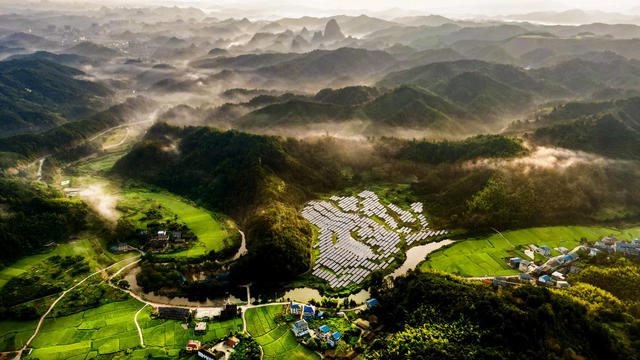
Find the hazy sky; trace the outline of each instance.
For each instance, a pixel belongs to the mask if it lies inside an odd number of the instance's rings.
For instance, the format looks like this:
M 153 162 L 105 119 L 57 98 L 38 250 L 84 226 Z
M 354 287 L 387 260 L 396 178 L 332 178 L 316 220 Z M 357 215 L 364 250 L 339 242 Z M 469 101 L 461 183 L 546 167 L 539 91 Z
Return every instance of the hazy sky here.
M 438 14 L 443 15 L 484 15 L 491 16 L 517 14 L 539 11 L 562 11 L 570 9 L 596 10 L 621 13 L 627 15 L 640 16 L 640 0 L 634 0 L 486 0 L 347 0 L 107 0 L 0 0 L 0 4 L 23 4 L 41 1 L 51 3 L 91 4 L 98 7 L 103 5 L 112 6 L 134 6 L 138 5 L 151 6 L 192 6 L 213 12 L 217 9 L 231 9 L 246 10 L 249 18 L 259 13 L 272 17 L 312 15 L 318 16 L 325 15 L 334 15 L 340 13 L 354 15 L 363 13 L 381 17 L 391 17 L 398 16 L 398 12 L 385 12 L 385 10 L 396 8 L 404 9 L 403 16 L 408 15 Z
M 290 7 L 300 8 L 305 7 L 328 10 L 333 9 L 366 9 L 372 11 L 379 11 L 395 7 L 407 9 L 415 9 L 422 12 L 445 13 L 456 13 L 460 14 L 471 13 L 493 15 L 515 13 L 522 13 L 535 11 L 564 10 L 577 8 L 585 10 L 598 10 L 610 12 L 625 12 L 640 6 L 640 2 L 636 0 L 612 0 L 608 1 L 596 0 L 448 0 L 444 1 L 440 0 L 332 0 L 271 0 L 267 1 L 245 0 L 220 0 L 216 1 L 198 0 L 163 0 L 167 3 L 186 4 L 184 3 L 198 4 L 202 7 L 213 7 L 223 4 L 229 7 L 256 6 L 274 9 Z

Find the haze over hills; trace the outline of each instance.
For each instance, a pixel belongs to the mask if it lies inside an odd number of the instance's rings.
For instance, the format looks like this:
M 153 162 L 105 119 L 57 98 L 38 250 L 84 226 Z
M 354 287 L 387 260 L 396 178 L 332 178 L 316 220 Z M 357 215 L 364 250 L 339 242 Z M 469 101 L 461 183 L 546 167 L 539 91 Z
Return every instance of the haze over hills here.
M 640 11 L 628 11 L 634 4 L 566 1 L 562 4 L 503 0 L 458 0 L 428 5 L 400 0 L 390 9 L 382 1 L 249 2 L 119 2 L 0 0 L 0 249 L 0 357 L 30 359 L 147 358 L 178 359 L 226 357 L 230 360 L 405 359 L 482 360 L 531 359 L 637 360 L 640 354 Z

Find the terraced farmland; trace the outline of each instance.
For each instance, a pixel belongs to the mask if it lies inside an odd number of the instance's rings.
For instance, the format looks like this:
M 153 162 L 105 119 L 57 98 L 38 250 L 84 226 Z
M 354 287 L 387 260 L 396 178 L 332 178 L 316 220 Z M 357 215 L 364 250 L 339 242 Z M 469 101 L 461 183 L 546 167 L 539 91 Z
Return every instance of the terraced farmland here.
M 288 324 L 278 324 L 274 321 L 274 317 L 282 312 L 284 306 L 278 305 L 274 305 L 248 309 L 245 314 L 245 318 L 247 322 L 247 330 L 254 338 L 262 348 L 264 353 L 264 359 L 271 360 L 290 360 L 319 359 L 318 355 L 302 345 L 299 345 Z
M 139 336 L 134 321 L 134 315 L 144 305 L 135 299 L 124 301 L 105 305 L 69 316 L 46 319 L 38 335 L 31 344 L 35 348 L 30 358 L 49 359 L 82 359 L 118 353 L 127 358 L 141 358 L 165 356 L 176 357 L 181 349 L 185 346 L 189 339 L 197 339 L 203 342 L 210 342 L 226 336 L 235 331 L 242 330 L 242 319 L 235 319 L 223 322 L 215 322 L 209 323 L 207 334 L 196 336 L 192 327 L 185 331 L 179 321 L 150 319 L 151 307 L 146 307 L 137 318 L 143 332 L 146 348 L 139 348 L 140 344 Z M 25 334 L 21 332 L 17 332 L 13 341 L 18 345 Z M 123 352 L 129 349 L 135 349 L 125 356 Z M 8 337 L 3 342 L 10 342 Z M 26 323 L 23 327 L 28 328 Z

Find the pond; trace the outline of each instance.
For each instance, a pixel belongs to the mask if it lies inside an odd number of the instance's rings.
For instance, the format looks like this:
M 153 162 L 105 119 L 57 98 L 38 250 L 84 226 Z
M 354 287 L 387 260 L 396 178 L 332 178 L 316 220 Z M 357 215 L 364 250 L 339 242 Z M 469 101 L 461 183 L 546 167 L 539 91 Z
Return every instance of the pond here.
M 415 269 L 418 264 L 425 260 L 428 254 L 437 250 L 454 242 L 454 241 L 448 239 L 446 240 L 441 240 L 441 241 L 413 247 L 407 251 L 406 255 L 406 259 L 404 263 L 392 273 L 389 276 L 394 278 L 398 276 L 404 275 L 410 270 Z

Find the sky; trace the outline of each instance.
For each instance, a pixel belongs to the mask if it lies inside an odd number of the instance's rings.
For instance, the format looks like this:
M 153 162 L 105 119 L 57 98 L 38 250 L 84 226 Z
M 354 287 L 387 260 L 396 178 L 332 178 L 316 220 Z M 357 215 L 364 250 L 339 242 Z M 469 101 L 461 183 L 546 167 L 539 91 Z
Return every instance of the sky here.
M 308 15 L 317 16 L 341 14 L 356 15 L 365 14 L 378 17 L 389 18 L 401 16 L 434 14 L 461 17 L 479 15 L 490 17 L 527 13 L 541 11 L 562 11 L 572 9 L 579 9 L 589 11 L 599 10 L 599 11 L 620 13 L 626 15 L 640 16 L 640 1 L 636 0 L 485 0 L 338 0 L 110 0 L 106 2 L 102 0 L 0 0 L 0 4 L 21 4 L 38 2 L 76 4 L 90 4 L 96 7 L 104 5 L 111 6 L 162 6 L 198 7 L 214 14 L 221 9 L 237 9 L 240 14 L 244 10 L 249 18 L 263 14 L 267 17 L 300 16 Z
M 448 0 L 444 1 L 440 0 L 329 0 L 271 0 L 267 1 L 253 0 L 220 0 L 216 1 L 204 0 L 161 0 L 166 3 L 182 4 L 186 3 L 196 4 L 200 7 L 214 7 L 218 4 L 222 4 L 228 7 L 262 7 L 276 9 L 282 9 L 288 7 L 304 7 L 328 10 L 332 9 L 341 10 L 354 10 L 365 9 L 371 11 L 380 11 L 391 8 L 399 8 L 429 13 L 442 13 L 501 15 L 539 11 L 561 11 L 569 9 L 596 10 L 608 12 L 627 12 L 635 8 L 635 12 L 640 12 L 640 3 L 636 0 L 612 0 L 608 1 L 596 0 Z

